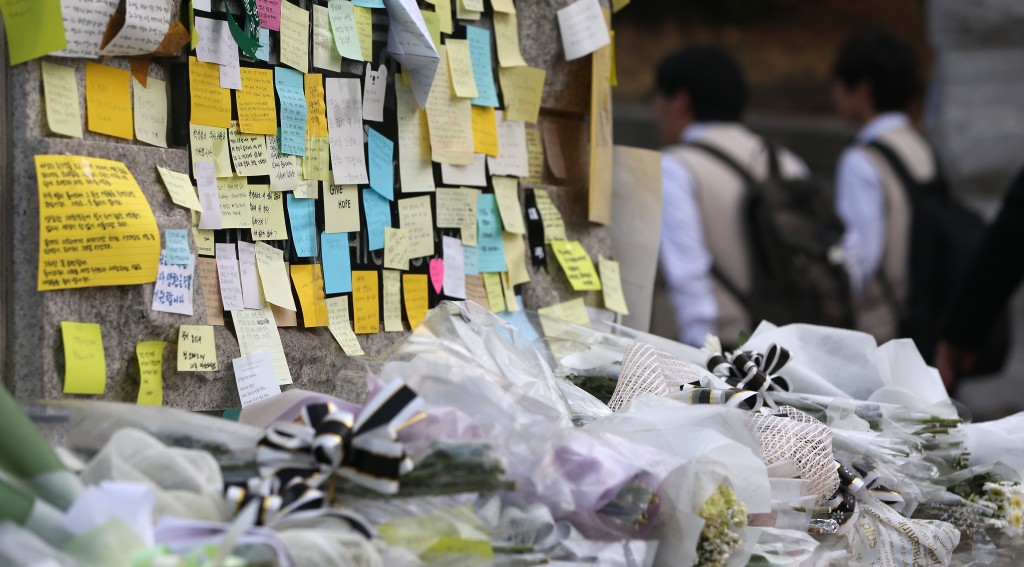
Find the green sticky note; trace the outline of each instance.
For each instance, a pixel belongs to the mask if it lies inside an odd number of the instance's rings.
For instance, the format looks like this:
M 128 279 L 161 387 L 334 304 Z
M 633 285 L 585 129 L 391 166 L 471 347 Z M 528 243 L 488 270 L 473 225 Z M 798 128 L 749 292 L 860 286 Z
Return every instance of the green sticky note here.
M 63 321 L 61 325 L 65 358 L 65 377 L 64 394 L 104 394 L 106 379 L 106 365 L 100 324 Z
M 16 65 L 65 48 L 66 44 L 60 0 L 0 0 L 0 10 L 4 20 L 11 65 Z
M 228 420 L 238 422 L 240 418 L 241 409 L 228 409 L 223 411 L 222 417 Z

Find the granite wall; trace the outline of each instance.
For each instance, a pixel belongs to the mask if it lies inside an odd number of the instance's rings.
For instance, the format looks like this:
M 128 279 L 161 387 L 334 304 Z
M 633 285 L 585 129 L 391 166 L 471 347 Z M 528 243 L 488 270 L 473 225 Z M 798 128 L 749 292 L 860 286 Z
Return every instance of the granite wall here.
M 216 327 L 219 373 L 180 373 L 176 371 L 177 333 L 180 324 L 206 324 L 202 288 L 195 292 L 196 315 L 191 317 L 149 311 L 154 284 L 44 292 L 36 292 L 39 224 L 34 154 L 65 154 L 89 156 L 124 161 L 142 188 L 161 228 L 189 228 L 190 220 L 186 210 L 171 203 L 154 166 L 159 165 L 181 172 L 189 170 L 188 148 L 181 146 L 164 149 L 87 132 L 82 140 L 54 136 L 46 126 L 39 61 L 6 68 L 2 82 L 7 111 L 3 115 L 4 140 L 2 200 L 0 298 L 3 308 L 4 381 L 19 400 L 62 397 L 64 366 L 59 322 L 66 320 L 98 323 L 102 326 L 108 377 L 104 399 L 134 402 L 140 385 L 134 347 L 138 341 L 167 341 L 163 372 L 165 405 L 195 410 L 215 410 L 240 406 L 230 365 L 240 352 L 231 327 Z M 610 255 L 610 244 L 603 228 L 586 221 L 589 129 L 590 58 L 565 63 L 554 13 L 572 0 L 521 0 L 517 3 L 522 51 L 528 64 L 548 70 L 541 121 L 557 121 L 569 170 L 568 181 L 557 183 L 545 169 L 545 184 L 564 217 L 569 238 L 581 240 L 592 256 Z M 364 395 L 364 385 L 354 372 L 366 368 L 363 360 L 346 357 L 326 329 L 281 328 L 281 337 L 296 387 L 324 392 L 359 401 Z M 530 309 L 575 297 L 558 266 L 552 265 L 527 284 L 523 298 Z M 359 336 L 368 357 L 378 357 L 403 337 L 404 333 Z M 169 104 L 173 107 L 185 91 L 178 83 L 184 78 L 168 71 L 172 60 L 153 65 L 151 76 L 169 79 Z M 386 40 L 383 10 L 375 14 L 375 43 Z M 79 79 L 84 80 L 83 61 L 56 59 L 58 63 L 76 65 Z M 127 69 L 127 62 L 118 58 L 103 63 Z M 600 299 L 591 292 L 587 304 L 600 306 Z M 80 85 L 82 113 L 85 117 L 84 85 Z

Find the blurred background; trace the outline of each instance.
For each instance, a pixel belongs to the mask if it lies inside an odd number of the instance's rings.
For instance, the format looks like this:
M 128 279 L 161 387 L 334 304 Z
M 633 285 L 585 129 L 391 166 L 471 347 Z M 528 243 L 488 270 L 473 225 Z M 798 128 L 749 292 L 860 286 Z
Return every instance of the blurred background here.
M 756 131 L 802 155 L 815 175 L 831 182 L 841 149 L 851 141 L 857 130 L 837 119 L 832 109 L 829 86 L 834 52 L 849 34 L 866 27 L 881 29 L 909 43 L 917 54 L 924 81 L 912 118 L 938 148 L 953 188 L 964 201 L 988 217 L 994 215 L 1013 175 L 1024 166 L 1024 35 L 1024 2 L 1013 0 L 634 0 L 613 17 L 618 85 L 615 89 L 615 142 L 621 144 L 656 149 L 657 143 L 651 108 L 655 67 L 662 57 L 691 43 L 713 43 L 733 53 L 744 67 L 752 94 L 746 122 Z M 957 396 L 981 422 L 1024 410 L 1024 293 L 1014 298 L 1014 352 L 1001 374 L 966 379 Z

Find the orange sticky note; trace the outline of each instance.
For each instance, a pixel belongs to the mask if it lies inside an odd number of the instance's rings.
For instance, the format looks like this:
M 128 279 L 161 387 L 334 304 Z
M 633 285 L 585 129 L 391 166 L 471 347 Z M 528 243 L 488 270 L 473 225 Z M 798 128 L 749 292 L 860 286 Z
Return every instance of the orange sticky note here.
M 292 280 L 298 295 L 304 321 L 305 328 L 327 326 L 329 322 L 324 287 L 322 270 L 320 264 L 310 264 L 300 265 L 292 264 L 290 268 Z
M 474 149 L 475 153 L 498 157 L 499 151 L 496 117 L 494 108 L 478 106 L 472 106 L 472 119 L 474 142 Z
M 403 292 L 406 311 L 410 326 L 413 331 L 425 317 L 428 309 L 428 276 L 425 274 L 403 274 Z
M 134 134 L 130 88 L 131 73 L 128 71 L 86 61 L 86 97 L 88 130 L 132 141 Z
M 239 121 L 239 130 L 244 133 L 253 134 L 277 135 L 277 113 L 272 70 L 244 67 L 240 69 L 242 89 L 236 91 L 236 99 Z
M 379 332 L 380 320 L 379 289 L 379 282 L 378 271 L 352 271 L 353 289 L 354 333 L 359 334 L 374 334 Z
M 304 76 L 304 88 L 307 106 L 307 138 L 322 138 L 328 136 L 328 131 L 326 114 L 324 82 L 322 74 L 316 73 L 311 73 Z
M 214 127 L 227 128 L 231 126 L 231 101 L 230 90 L 220 87 L 220 65 L 213 63 L 206 63 L 198 61 L 195 57 L 189 57 L 189 74 L 191 105 L 191 123 Z

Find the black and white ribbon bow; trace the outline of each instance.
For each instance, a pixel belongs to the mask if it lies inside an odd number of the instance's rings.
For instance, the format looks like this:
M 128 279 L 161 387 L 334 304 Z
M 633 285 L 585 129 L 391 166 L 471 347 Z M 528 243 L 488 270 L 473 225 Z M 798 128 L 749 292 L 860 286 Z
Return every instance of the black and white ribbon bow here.
M 294 422 L 279 422 L 270 426 L 258 446 L 257 459 L 261 476 L 250 480 L 245 486 L 231 486 L 226 491 L 227 502 L 237 512 L 254 498 L 261 498 L 259 520 L 261 524 L 267 524 L 299 512 L 322 509 L 329 503 L 319 487 L 336 476 L 383 494 L 390 495 L 398 493 L 400 477 L 412 469 L 412 462 L 405 454 L 403 445 L 397 441 L 398 431 L 418 414 L 424 402 L 413 390 L 399 380 L 386 385 L 370 398 L 358 415 L 329 403 L 307 405 Z
M 772 343 L 764 353 L 744 352 L 737 352 L 730 354 L 714 354 L 709 357 L 706 364 L 709 371 L 726 382 L 731 388 L 754 392 L 760 401 L 766 401 L 771 405 L 771 400 L 764 400 L 764 394 L 771 390 L 789 391 L 789 384 L 785 378 L 776 374 L 790 361 L 790 353 L 786 349 Z
M 760 410 L 762 403 L 762 397 L 755 392 L 736 388 L 720 388 L 702 387 L 699 382 L 682 385 L 680 389 L 683 395 L 689 396 L 688 402 L 692 405 L 704 404 L 721 405 L 754 411 Z

